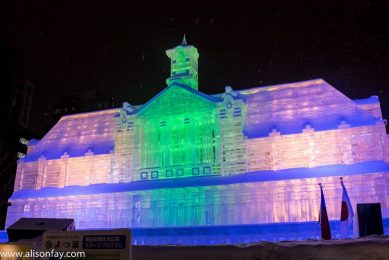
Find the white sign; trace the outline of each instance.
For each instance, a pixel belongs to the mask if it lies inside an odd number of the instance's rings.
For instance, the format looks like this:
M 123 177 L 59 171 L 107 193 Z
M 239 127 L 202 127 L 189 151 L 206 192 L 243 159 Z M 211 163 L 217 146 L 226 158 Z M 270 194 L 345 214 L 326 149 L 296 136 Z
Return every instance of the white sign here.
M 93 230 L 71 231 L 48 231 L 43 234 L 42 247 L 42 251 L 47 251 L 64 252 L 68 258 L 71 257 L 77 259 L 103 259 L 101 258 L 116 260 L 131 260 L 131 233 L 129 229 L 115 229 L 113 230 Z M 76 253 L 78 252 L 84 252 L 85 256 Z

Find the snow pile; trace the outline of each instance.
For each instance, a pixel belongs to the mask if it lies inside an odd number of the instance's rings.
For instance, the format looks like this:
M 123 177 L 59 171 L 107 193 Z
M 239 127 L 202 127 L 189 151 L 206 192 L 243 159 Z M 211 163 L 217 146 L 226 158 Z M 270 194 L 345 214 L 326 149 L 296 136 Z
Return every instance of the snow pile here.
M 212 246 L 190 247 L 168 246 L 155 247 L 149 246 L 137 246 L 133 247 L 133 258 L 136 259 L 162 260 L 169 259 L 183 259 L 188 260 L 201 259 L 205 260 L 220 259 L 248 260 L 271 259 L 330 259 L 336 260 L 345 259 L 367 259 L 371 260 L 376 259 L 389 259 L 389 236 L 372 236 L 364 238 L 351 240 L 342 240 L 320 241 L 316 240 L 300 242 L 300 241 L 272 243 L 267 243 L 250 244 L 238 246 Z

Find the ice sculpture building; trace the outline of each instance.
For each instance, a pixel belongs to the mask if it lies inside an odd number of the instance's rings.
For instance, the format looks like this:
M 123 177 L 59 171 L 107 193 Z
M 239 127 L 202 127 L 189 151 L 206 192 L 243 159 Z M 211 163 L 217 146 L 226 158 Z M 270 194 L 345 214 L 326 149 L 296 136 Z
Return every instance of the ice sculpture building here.
M 182 44 L 166 52 L 171 61 L 171 72 L 166 88 L 144 105 L 136 106 L 124 103 L 122 108 L 64 116 L 41 140 L 30 142 L 28 154 L 18 164 L 15 187 L 7 217 L 7 227 L 21 217 L 58 217 L 75 218 L 76 228 L 157 227 L 208 226 L 317 221 L 320 198 L 317 183 L 323 182 L 330 219 L 339 219 L 342 192 L 338 176 L 344 177 L 352 203 L 381 202 L 383 217 L 389 218 L 389 151 L 388 140 L 378 98 L 374 96 L 359 100 L 352 100 L 321 79 L 240 90 L 226 87 L 223 94 L 209 95 L 198 90 L 198 51 L 184 40 Z

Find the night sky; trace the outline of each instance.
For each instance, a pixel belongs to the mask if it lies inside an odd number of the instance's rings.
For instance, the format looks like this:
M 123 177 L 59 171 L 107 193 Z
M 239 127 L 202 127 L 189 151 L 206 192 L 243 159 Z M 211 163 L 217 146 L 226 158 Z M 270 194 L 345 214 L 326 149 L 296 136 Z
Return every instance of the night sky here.
M 389 118 L 389 75 L 388 70 L 389 6 L 388 1 L 373 2 L 367 1 L 284 1 L 284 3 L 272 1 L 256 1 L 254 5 L 235 0 L 233 4 L 225 4 L 230 1 L 211 1 L 207 4 L 200 4 L 201 1 L 136 1 L 0 1 L 0 42 L 11 48 L 15 55 L 14 80 L 29 79 L 35 86 L 31 127 L 41 133 L 44 125 L 51 121 L 51 109 L 58 101 L 58 97 L 78 90 L 98 89 L 108 97 L 115 97 L 135 105 L 144 103 L 165 87 L 165 80 L 169 75 L 169 60 L 164 51 L 179 44 L 185 32 L 188 42 L 199 49 L 199 90 L 209 94 L 223 92 L 226 85 L 230 85 L 235 89 L 243 89 L 272 84 L 322 78 L 351 98 L 361 98 L 379 95 L 385 118 Z

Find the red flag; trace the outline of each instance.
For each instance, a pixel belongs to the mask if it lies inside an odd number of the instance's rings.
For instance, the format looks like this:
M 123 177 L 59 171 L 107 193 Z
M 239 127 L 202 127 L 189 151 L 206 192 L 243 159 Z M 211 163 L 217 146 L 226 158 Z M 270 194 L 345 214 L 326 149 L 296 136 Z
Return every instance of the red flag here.
M 353 225 L 353 220 L 354 214 L 351 202 L 349 198 L 348 194 L 343 182 L 343 178 L 340 178 L 341 182 L 342 189 L 343 191 L 341 208 L 340 227 L 340 237 L 342 238 L 346 238 L 348 233 L 348 229 L 352 229 Z
M 328 216 L 326 208 L 325 200 L 323 191 L 322 186 L 320 183 L 321 197 L 321 204 L 319 218 L 319 222 L 321 226 L 321 238 L 326 240 L 330 240 L 331 238 L 330 226 L 329 223 Z

